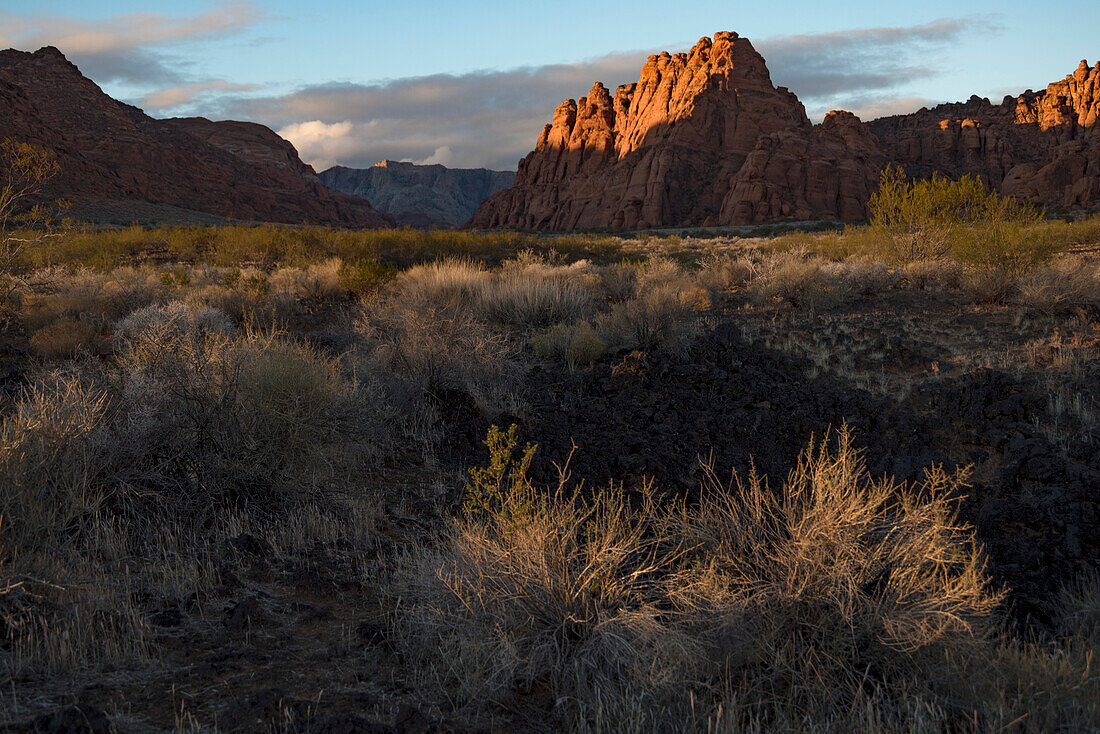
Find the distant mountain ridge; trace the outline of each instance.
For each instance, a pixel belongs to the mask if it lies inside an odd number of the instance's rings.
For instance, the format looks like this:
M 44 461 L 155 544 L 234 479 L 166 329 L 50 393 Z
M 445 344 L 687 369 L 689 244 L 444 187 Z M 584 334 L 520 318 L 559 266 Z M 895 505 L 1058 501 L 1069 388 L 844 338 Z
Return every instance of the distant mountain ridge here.
M 147 212 L 177 220 L 213 221 L 225 219 L 365 227 L 391 226 L 394 221 L 362 199 L 334 192 L 321 184 L 312 168 L 302 162 L 293 146 L 262 125 L 248 122 L 214 122 L 201 118 L 156 120 L 137 108 L 112 99 L 55 48 L 49 46 L 32 53 L 13 50 L 0 51 L 0 139 L 11 137 L 55 151 L 62 169 L 47 195 L 69 199 L 83 218 L 125 224 Z
M 378 209 L 393 216 L 398 224 L 419 227 L 458 227 L 467 222 L 485 198 L 513 184 L 515 172 L 484 169 L 456 169 L 437 164 L 425 165 L 385 160 L 369 168 L 363 169 L 335 166 L 319 173 L 319 178 L 327 186 L 335 190 L 367 199 Z

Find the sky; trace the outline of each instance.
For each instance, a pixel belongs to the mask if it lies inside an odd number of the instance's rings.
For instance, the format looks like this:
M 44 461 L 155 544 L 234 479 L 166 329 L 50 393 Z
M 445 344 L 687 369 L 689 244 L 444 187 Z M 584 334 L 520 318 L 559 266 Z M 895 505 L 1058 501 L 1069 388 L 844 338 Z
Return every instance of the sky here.
M 144 0 L 0 0 L 0 47 L 32 51 L 53 44 L 111 96 L 139 106 L 155 117 L 200 115 L 214 119 L 244 119 L 266 124 L 296 145 L 304 160 L 319 170 L 337 164 L 363 168 L 383 159 L 514 170 L 562 99 L 584 96 L 597 79 L 610 88 L 635 80 L 649 53 L 686 51 L 699 37 L 728 29 L 750 39 L 766 60 L 774 83 L 794 90 L 815 122 L 831 109 L 849 109 L 865 120 L 980 95 L 995 101 L 1027 89 L 1040 89 L 1072 72 L 1083 57 L 1094 63 L 1099 55 L 1100 1 L 919 2 L 786 0 L 782 3 L 679 0 L 620 2 L 561 0 L 557 2 L 438 0 L 307 2 L 300 0 Z

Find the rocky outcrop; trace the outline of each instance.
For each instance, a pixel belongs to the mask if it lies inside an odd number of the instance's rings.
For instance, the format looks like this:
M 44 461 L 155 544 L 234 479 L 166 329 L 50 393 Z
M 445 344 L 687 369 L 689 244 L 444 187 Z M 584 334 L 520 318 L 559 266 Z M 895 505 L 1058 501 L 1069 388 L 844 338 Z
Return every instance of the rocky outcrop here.
M 210 221 L 210 217 L 291 223 L 316 223 L 357 227 L 392 225 L 392 218 L 375 210 L 367 201 L 328 190 L 290 144 L 262 125 L 238 122 L 213 122 L 201 118 L 158 120 L 109 97 L 53 47 L 46 47 L 36 52 L 0 51 L 0 138 L 12 137 L 54 150 L 62 169 L 47 194 L 70 200 L 82 216 L 103 221 L 124 221 L 136 210 L 173 211 L 175 220 L 197 212 L 195 220 Z
M 835 117 L 815 129 L 794 93 L 773 85 L 766 64 L 747 39 L 726 31 L 701 40 L 687 53 L 652 55 L 643 67 L 637 83 L 620 86 L 613 95 L 598 81 L 586 97 L 561 103 L 539 137 L 534 151 L 521 161 L 514 186 L 486 199 L 468 225 L 472 227 L 564 230 L 582 228 L 637 228 L 670 225 L 744 224 L 779 218 L 858 218 L 864 215 L 863 203 L 876 178 L 881 157 L 874 140 L 851 114 Z
M 760 138 L 755 147 L 733 179 L 730 189 L 724 198 L 718 221 L 732 223 L 759 223 L 786 219 L 807 220 L 826 216 L 842 220 L 854 220 L 864 218 L 866 203 L 877 185 L 876 174 L 886 163 L 874 137 L 855 115 L 841 110 L 828 113 L 822 124 L 810 130 L 802 129 L 771 134 Z
M 811 126 L 798 99 L 783 87 L 774 87 L 764 61 L 747 40 L 732 33 L 716 33 L 714 39 L 702 38 L 689 52 L 649 57 L 637 83 L 619 87 L 613 95 L 598 81 L 586 97 L 561 103 L 538 138 L 535 150 L 520 162 L 515 185 L 485 200 L 467 226 L 479 228 L 567 229 L 746 224 L 789 219 L 861 220 L 881 169 L 887 162 L 902 165 L 913 176 L 976 174 L 1004 193 L 1067 209 L 1097 207 L 1100 195 L 1100 62 L 1091 68 L 1084 60 L 1075 72 L 1041 92 L 1028 91 L 995 105 L 982 97 L 864 124 L 848 112 L 831 112 L 820 126 Z
M 512 172 L 483 169 L 453 169 L 438 165 L 423 165 L 385 160 L 370 168 L 360 169 L 336 166 L 319 173 L 320 180 L 332 189 L 367 199 L 378 209 L 393 216 L 398 225 L 431 228 L 457 227 L 469 220 L 481 202 L 488 196 L 513 184 L 516 175 Z
M 868 123 L 888 158 L 904 166 L 912 175 L 923 176 L 938 172 L 953 178 L 968 173 L 978 175 L 1004 193 L 1067 209 L 1096 206 L 1100 201 L 1100 88 L 1100 62 L 1091 68 L 1083 59 L 1074 73 L 1049 85 L 1045 91 L 1026 91 L 1018 96 L 1005 96 L 999 105 L 975 96 L 965 103 L 947 104 L 905 115 L 884 118 Z

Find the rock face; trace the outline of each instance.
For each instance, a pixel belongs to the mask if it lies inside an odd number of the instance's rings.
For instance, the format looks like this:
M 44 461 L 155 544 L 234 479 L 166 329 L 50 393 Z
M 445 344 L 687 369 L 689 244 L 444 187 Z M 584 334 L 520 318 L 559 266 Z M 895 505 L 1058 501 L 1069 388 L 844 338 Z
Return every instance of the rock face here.
M 722 31 L 700 41 L 687 53 L 652 55 L 642 69 L 638 82 L 619 87 L 613 95 L 597 81 L 586 98 L 561 103 L 537 140 L 536 149 L 520 162 L 514 186 L 485 200 L 468 226 L 563 230 L 581 228 L 636 228 L 669 225 L 746 224 L 781 218 L 859 218 L 883 159 L 874 139 L 854 116 L 840 112 L 815 129 L 794 93 L 772 84 L 766 64 L 747 39 Z
M 883 118 L 868 124 L 888 157 L 906 167 L 913 175 L 927 175 L 936 171 L 952 177 L 968 173 L 979 175 L 1004 193 L 1067 209 L 1096 205 L 1100 199 L 1100 85 L 1100 62 L 1091 68 L 1083 59 L 1074 73 L 1038 92 L 1027 91 L 1016 97 L 1006 96 L 999 105 L 975 96 L 965 103 L 948 104 L 906 115 Z
M 613 96 L 598 82 L 584 99 L 562 102 L 538 138 L 535 150 L 520 162 L 515 185 L 485 200 L 467 226 L 479 228 L 567 229 L 746 224 L 789 219 L 860 220 L 884 164 L 899 163 L 913 176 L 977 174 L 1004 193 L 1067 209 L 1097 206 L 1100 199 L 1100 62 L 1091 68 L 1084 60 L 1075 72 L 1041 92 L 1028 91 L 996 105 L 979 98 L 864 124 L 848 112 L 831 112 L 820 126 L 811 125 L 799 100 L 785 88 L 773 86 L 764 61 L 747 40 L 732 33 L 716 33 L 713 41 L 704 37 L 689 52 L 649 57 L 637 83 L 619 87 Z
M 385 160 L 370 168 L 360 169 L 336 166 L 319 173 L 320 180 L 332 189 L 369 200 L 378 209 L 393 216 L 398 224 L 419 227 L 458 227 L 470 219 L 481 202 L 488 196 L 512 185 L 515 179 L 514 172 L 483 169 L 452 169 L 439 165 L 423 165 Z
M 358 227 L 391 226 L 392 218 L 375 210 L 364 200 L 334 192 L 323 186 L 310 167 L 301 161 L 292 145 L 261 124 L 237 122 L 213 122 L 201 118 L 158 120 L 109 97 L 53 47 L 46 47 L 36 52 L 0 51 L 0 138 L 12 137 L 54 150 L 62 167 L 48 195 L 69 199 L 83 215 L 111 222 L 143 208 L 198 213 L 223 218 L 291 223 L 316 223 Z

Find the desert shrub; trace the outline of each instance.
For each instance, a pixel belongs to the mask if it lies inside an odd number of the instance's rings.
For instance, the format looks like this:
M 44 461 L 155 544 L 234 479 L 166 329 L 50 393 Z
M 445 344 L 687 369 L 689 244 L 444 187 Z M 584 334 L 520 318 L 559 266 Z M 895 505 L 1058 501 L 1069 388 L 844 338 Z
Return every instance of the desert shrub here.
M 269 275 L 265 271 L 255 268 L 230 269 L 225 276 L 227 286 L 240 291 L 254 298 L 262 298 L 269 294 L 271 287 Z
M 396 268 L 370 259 L 359 259 L 351 261 L 342 261 L 338 273 L 342 288 L 353 295 L 361 296 L 392 280 L 397 274 Z
M 4 541 L 10 545 L 0 550 L 2 556 L 69 534 L 80 533 L 115 491 L 100 481 L 103 470 L 100 435 L 109 419 L 110 401 L 105 390 L 86 384 L 76 376 L 64 373 L 54 373 L 27 388 L 0 427 L 0 513 Z
M 937 174 L 928 179 L 909 181 L 900 168 L 889 167 L 881 174 L 880 187 L 867 204 L 872 229 L 882 235 L 888 255 L 904 263 L 920 260 L 938 260 L 950 255 L 960 262 L 982 270 L 1000 270 L 1010 277 L 1018 277 L 1049 259 L 1057 248 L 1057 242 L 1048 229 L 1039 226 L 1042 216 L 1031 204 L 1000 195 L 975 177 L 968 175 L 956 181 L 950 181 Z
M 178 265 L 172 268 L 161 270 L 159 274 L 160 279 L 163 285 L 170 288 L 179 289 L 191 285 L 191 274 L 188 268 L 182 265 Z
M 987 304 L 1001 304 L 1008 300 L 1016 291 L 1017 279 L 1004 271 L 996 269 L 978 269 L 965 272 L 965 283 L 968 289 L 979 302 Z
M 698 327 L 693 318 L 693 307 L 700 305 L 690 299 L 698 294 L 691 291 L 681 291 L 675 283 L 658 287 L 642 288 L 636 297 L 613 305 L 609 311 L 599 314 L 596 319 L 597 334 L 613 349 L 627 349 L 638 348 L 643 350 L 666 349 L 673 351 L 683 348 L 697 331 Z
M 1094 572 L 1083 576 L 1064 587 L 1060 594 L 1059 604 L 1061 613 L 1058 623 L 1059 630 L 1063 635 L 1075 636 L 1089 640 L 1094 644 L 1100 644 L 1100 576 Z
M 826 268 L 826 261 L 802 258 L 795 253 L 772 260 L 752 282 L 754 296 L 765 301 L 778 300 L 796 307 L 805 307 L 814 310 L 835 306 L 844 300 L 849 290 L 849 284 L 837 274 L 835 268 Z
M 900 272 L 903 278 L 907 279 L 911 287 L 922 290 L 934 287 L 938 287 L 950 290 L 958 290 L 965 283 L 964 272 L 960 266 L 953 261 L 945 260 L 917 260 L 902 267 Z
M 132 374 L 120 388 L 128 405 L 135 406 L 126 425 L 118 427 L 113 458 L 126 485 L 141 487 L 140 506 L 163 509 L 181 517 L 202 517 L 221 508 L 244 508 L 263 515 L 277 514 L 315 498 L 333 472 L 336 447 L 345 449 L 355 437 L 353 387 L 340 378 L 334 365 L 304 347 L 278 339 L 253 337 L 238 341 L 216 336 L 197 336 L 191 344 L 177 346 L 161 356 L 165 361 Z
M 190 309 L 196 312 L 206 308 L 212 309 L 225 314 L 235 323 L 240 323 L 245 320 L 250 313 L 256 309 L 257 304 L 240 291 L 231 289 L 222 285 L 206 285 L 189 291 L 186 295 L 185 302 Z
M 625 263 L 615 263 L 599 268 L 598 275 L 601 289 L 605 297 L 612 303 L 618 303 L 632 298 L 635 294 L 638 281 L 638 267 L 634 265 Z
M 687 304 L 691 304 L 694 310 L 706 310 L 710 305 L 710 295 L 705 286 L 699 282 L 679 263 L 669 258 L 653 256 L 640 269 L 638 279 L 638 290 L 641 295 L 650 290 L 661 290 L 680 293 L 680 299 Z
M 527 443 L 519 457 L 515 455 L 518 444 L 516 424 L 512 424 L 507 431 L 503 431 L 495 424 L 490 426 L 484 443 L 489 453 L 489 465 L 485 467 L 475 467 L 468 470 L 469 481 L 466 486 L 463 509 L 467 516 L 489 517 L 508 508 L 514 516 L 517 508 L 523 506 L 525 494 L 529 494 L 532 489 L 528 474 L 537 446 Z M 524 508 L 521 514 L 527 514 L 529 508 Z
M 104 293 L 104 281 L 97 274 L 86 271 L 68 273 L 54 270 L 28 282 L 29 290 L 21 295 L 22 320 L 28 329 L 34 331 L 64 319 L 78 319 L 83 314 L 100 310 L 96 307 Z
M 511 345 L 468 313 L 441 306 L 427 307 L 397 301 L 380 303 L 369 309 L 358 322 L 358 331 L 370 341 L 372 362 L 390 373 L 412 382 L 429 395 L 438 396 L 449 390 L 460 390 L 473 397 L 486 414 L 494 414 L 511 403 L 515 376 Z
M 154 271 L 129 268 L 120 269 L 110 273 L 99 273 L 85 269 L 72 271 L 50 268 L 30 274 L 23 279 L 24 289 L 20 296 L 20 308 L 23 322 L 30 331 L 37 331 L 62 322 L 79 322 L 95 328 L 97 334 L 106 331 L 109 322 L 124 316 L 134 310 L 164 301 L 166 290 Z M 71 334 L 75 328 L 56 326 L 57 331 L 67 328 Z
M 164 289 L 157 283 L 151 268 L 136 269 L 132 268 L 122 268 L 109 273 L 105 282 L 103 300 L 108 307 L 105 311 L 113 318 L 118 318 L 140 308 L 163 301 L 166 296 Z
M 1079 308 L 1100 308 L 1100 264 L 1073 258 L 1066 258 L 1048 268 L 1029 274 L 1016 283 L 1015 301 L 1027 309 L 1050 315 L 1069 313 Z
M 333 473 L 359 452 L 343 453 L 382 417 L 357 384 L 344 378 L 337 364 L 308 348 L 281 337 L 251 333 L 237 335 L 226 315 L 206 307 L 193 311 L 180 301 L 143 309 L 122 320 L 116 327 L 117 359 L 127 372 L 111 381 L 127 419 L 112 426 L 112 463 L 120 473 L 115 480 L 142 490 L 136 493 L 143 503 L 197 516 L 220 507 L 249 507 L 261 513 L 275 513 L 304 501 L 325 487 Z
M 30 338 L 30 346 L 35 353 L 41 356 L 54 359 L 72 357 L 83 351 L 97 353 L 103 345 L 102 326 L 94 324 L 90 320 L 72 319 L 63 319 L 54 322 L 36 331 Z
M 491 275 L 479 265 L 466 260 L 447 259 L 412 267 L 397 276 L 392 285 L 393 289 L 406 302 L 451 309 L 470 310 L 488 285 Z
M 761 245 L 767 251 L 780 253 L 793 250 L 837 260 L 856 258 L 866 259 L 880 256 L 883 248 L 883 238 L 881 233 L 873 231 L 869 226 L 849 225 L 842 230 L 819 232 L 796 231 L 782 234 L 762 240 Z
M 1069 221 L 1061 220 L 1048 221 L 1044 226 L 1049 231 L 1049 236 L 1065 248 L 1094 245 L 1100 242 L 1100 214 L 1094 213 L 1088 216 Z
M 536 492 L 497 452 L 488 470 L 504 480 L 506 491 L 489 492 L 490 500 L 476 504 L 456 523 L 438 555 L 426 553 L 406 571 L 404 593 L 410 601 L 402 636 L 409 652 L 459 690 L 462 700 L 509 704 L 508 696 L 543 686 L 560 704 L 553 713 L 559 724 L 577 728 L 605 698 L 603 709 L 614 722 L 616 703 L 638 696 L 663 705 L 670 694 L 668 670 L 680 662 L 691 668 L 698 647 L 685 633 L 669 628 L 655 604 L 660 594 L 653 575 L 672 553 L 653 539 L 653 513 L 631 507 L 619 491 L 604 491 L 588 502 L 567 492 Z M 506 448 L 514 449 L 514 433 Z M 444 668 L 432 660 L 448 660 Z M 519 458 L 519 469 L 529 456 Z
M 194 310 L 182 301 L 171 301 L 163 306 L 152 305 L 134 312 L 115 324 L 115 338 L 120 362 L 128 367 L 139 368 L 155 366 L 179 354 L 181 349 L 201 346 L 203 338 L 209 335 L 227 335 L 235 329 L 228 315 L 206 306 Z
M 1015 281 L 1051 261 L 1059 247 L 1046 228 L 1039 224 L 1039 213 L 1032 211 L 1013 213 L 1010 209 L 1016 205 L 1014 201 L 1006 198 L 995 208 L 991 208 L 989 219 L 958 229 L 952 253 L 956 260 L 976 270 L 998 272 Z
M 709 474 L 699 504 L 659 503 L 648 489 L 629 496 L 615 488 L 581 494 L 566 490 L 564 477 L 556 490 L 534 488 L 525 476 L 532 447 L 517 455 L 515 432 L 490 434 L 491 464 L 472 473 L 467 513 L 456 519 L 437 550 L 419 552 L 400 573 L 402 648 L 459 694 L 458 704 L 490 702 L 567 729 L 682 730 L 711 724 L 761 726 L 777 723 L 776 708 L 799 720 L 807 713 L 843 718 L 863 699 L 892 712 L 904 711 L 914 695 L 948 705 L 968 651 L 984 646 L 1000 597 L 990 589 L 974 534 L 955 520 L 953 494 L 965 477 L 931 469 L 924 484 L 910 488 L 871 478 L 845 430 L 832 442 L 808 447 L 780 491 L 773 491 L 757 476 L 725 486 Z M 524 711 L 524 693 L 542 688 L 553 706 Z M 945 713 L 937 706 L 935 719 L 943 726 Z
M 843 290 L 864 296 L 870 296 L 898 288 L 901 282 L 901 277 L 897 270 L 880 263 L 871 264 L 863 262 L 854 261 L 832 264 L 831 269 L 834 277 L 838 277 L 844 284 Z
M 991 631 L 992 614 L 1001 600 L 986 579 L 983 556 L 971 530 L 955 520 L 960 488 L 966 487 L 966 472 L 950 475 L 938 468 L 927 469 L 924 483 L 910 487 L 871 477 L 846 428 L 829 441 L 807 447 L 778 494 L 756 475 L 724 485 L 708 472 L 704 490 L 707 497 L 698 512 L 687 515 L 684 533 L 690 537 L 700 560 L 707 560 L 738 598 L 733 614 L 748 612 L 752 619 L 741 619 L 778 648 L 792 642 L 804 648 L 791 675 L 813 675 L 811 668 L 826 676 L 832 664 L 861 656 L 881 676 L 904 673 L 920 653 L 933 649 L 943 654 L 980 640 Z M 841 664 L 823 695 L 834 696 L 842 689 L 853 695 L 859 684 Z M 799 639 L 784 640 L 787 629 L 803 625 Z
M 475 311 L 484 319 L 510 325 L 528 328 L 541 327 L 560 322 L 590 317 L 594 309 L 594 295 L 584 272 L 585 263 L 580 263 L 578 267 L 551 267 L 539 262 L 510 267 L 506 262 L 504 267 L 481 292 L 474 302 Z
M 52 222 L 59 206 L 46 205 L 41 200 L 42 191 L 60 172 L 57 155 L 51 150 L 7 137 L 0 144 L 0 306 L 6 306 L 13 291 L 20 287 L 20 280 L 16 275 L 22 259 L 30 252 L 41 249 L 54 236 Z
M 867 208 L 872 227 L 882 235 L 888 254 L 905 263 L 923 259 L 937 260 L 945 257 L 952 251 L 952 236 L 959 224 L 981 220 L 992 193 L 977 178 L 968 175 L 956 182 L 950 181 L 937 174 L 928 179 L 909 181 L 900 167 L 889 166 L 881 173 L 879 189 L 870 197 Z
M 713 290 L 727 291 L 745 284 L 752 274 L 752 264 L 747 258 L 736 258 L 730 255 L 713 254 L 703 257 L 699 262 L 699 280 L 704 286 Z
M 540 356 L 562 361 L 571 371 L 580 365 L 590 364 L 606 351 L 607 343 L 599 337 L 592 325 L 585 320 L 571 324 L 558 324 L 532 338 L 530 342 L 532 349 Z
M 272 293 L 285 293 L 302 300 L 317 301 L 333 300 L 342 297 L 345 293 L 340 275 L 342 264 L 339 259 L 331 259 L 324 262 L 310 265 L 305 268 L 289 267 L 280 268 L 271 274 L 269 280 Z

